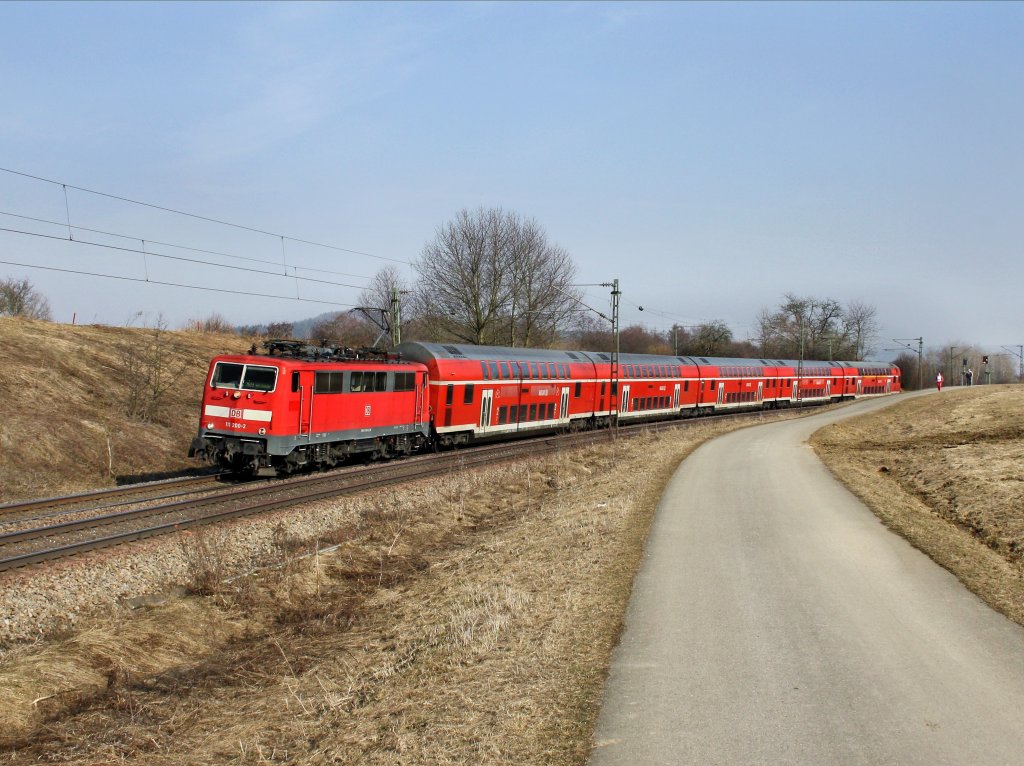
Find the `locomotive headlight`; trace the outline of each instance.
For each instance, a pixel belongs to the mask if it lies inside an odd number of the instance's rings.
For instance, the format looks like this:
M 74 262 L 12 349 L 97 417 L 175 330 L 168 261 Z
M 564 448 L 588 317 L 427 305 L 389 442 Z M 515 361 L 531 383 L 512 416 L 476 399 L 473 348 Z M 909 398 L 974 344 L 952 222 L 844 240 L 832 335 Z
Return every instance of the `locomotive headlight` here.
M 258 430 L 258 434 L 261 435 L 265 435 L 266 433 L 266 428 L 261 428 L 259 429 Z
M 212 430 L 214 427 L 214 423 L 210 422 L 206 424 L 206 428 Z
M 235 399 L 239 399 L 241 397 L 241 393 L 239 391 L 235 391 L 233 394 L 233 398 Z

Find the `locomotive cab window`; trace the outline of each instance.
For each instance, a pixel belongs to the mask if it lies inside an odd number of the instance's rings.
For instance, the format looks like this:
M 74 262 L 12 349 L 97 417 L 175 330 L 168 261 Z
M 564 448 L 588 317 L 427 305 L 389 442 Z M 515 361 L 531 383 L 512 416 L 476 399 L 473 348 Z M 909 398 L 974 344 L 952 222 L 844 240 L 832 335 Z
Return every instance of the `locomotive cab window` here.
M 223 362 L 218 362 L 215 367 L 211 382 L 211 388 L 227 388 L 265 392 L 272 392 L 276 385 L 278 368 Z
M 276 385 L 277 375 L 278 371 L 276 367 L 263 367 L 250 365 L 246 365 L 245 371 L 242 382 L 241 389 L 266 392 L 273 391 Z

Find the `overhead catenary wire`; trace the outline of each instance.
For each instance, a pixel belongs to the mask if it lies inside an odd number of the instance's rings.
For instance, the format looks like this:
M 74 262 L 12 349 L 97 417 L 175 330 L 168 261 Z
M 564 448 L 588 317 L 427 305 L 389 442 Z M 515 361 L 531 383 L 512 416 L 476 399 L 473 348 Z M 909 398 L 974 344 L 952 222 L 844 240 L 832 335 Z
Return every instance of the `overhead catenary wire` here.
M 83 187 L 3 167 L 0 167 L 0 171 L 25 178 L 62 187 L 65 191 L 69 189 L 148 208 L 242 230 L 277 238 L 279 237 L 294 242 L 336 251 L 397 263 L 409 265 L 409 261 L 356 250 L 286 235 L 228 221 L 129 198 Z M 68 225 L 70 230 L 70 217 L 68 213 Z
M 79 270 L 32 264 L 4 260 L 0 260 L 0 264 L 64 273 L 105 278 L 197 290 L 253 297 L 268 298 L 290 301 L 296 301 L 349 308 L 356 308 L 354 304 L 343 303 L 305 298 L 298 298 L 287 296 L 236 290 L 147 279 Z
M 83 240 L 69 240 L 64 237 L 36 232 L 32 232 L 4 227 L 0 227 L 0 232 L 4 232 L 53 240 L 101 248 L 121 252 L 146 255 L 177 261 L 228 269 L 250 273 L 274 276 L 278 277 L 282 276 L 279 272 L 210 262 L 148 251 L 132 248 Z M 308 282 L 357 289 L 365 289 L 366 285 L 354 285 L 345 283 L 286 274 L 284 276 Z
M 623 298 L 621 301 L 646 314 L 654 315 L 673 322 L 672 326 L 653 322 L 647 322 L 641 323 L 654 329 L 669 331 L 676 327 L 688 330 L 697 329 L 716 322 L 724 322 L 731 328 L 751 330 L 755 325 L 747 321 L 729 321 L 721 318 L 696 320 L 692 318 L 655 308 L 651 308 L 648 304 L 638 304 Z
M 152 245 L 156 245 L 238 260 L 273 265 L 277 265 L 278 261 L 258 258 L 174 243 L 167 242 L 126 234 L 76 225 L 69 226 L 63 222 L 0 210 L 0 215 L 38 223 L 69 228 L 69 232 L 75 230 L 85 232 L 120 238 L 132 241 L 145 241 Z M 292 265 L 291 269 L 320 273 L 337 275 L 370 280 L 368 276 L 314 267 Z M 75 241 L 69 233 L 68 237 L 58 238 L 67 241 Z

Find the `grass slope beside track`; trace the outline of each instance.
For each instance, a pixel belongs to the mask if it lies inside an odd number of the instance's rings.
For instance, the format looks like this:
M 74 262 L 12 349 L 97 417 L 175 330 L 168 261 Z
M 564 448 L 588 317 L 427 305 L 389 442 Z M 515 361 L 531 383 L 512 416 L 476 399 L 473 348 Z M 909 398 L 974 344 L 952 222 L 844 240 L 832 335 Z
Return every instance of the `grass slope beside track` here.
M 604 676 L 661 489 L 681 460 L 704 440 L 738 425 L 699 422 L 680 432 L 651 434 L 497 468 L 453 472 L 449 481 L 426 481 L 397 491 L 335 501 L 257 521 L 249 520 L 170 542 L 151 543 L 61 564 L 44 578 L 19 576 L 1 596 L 20 598 L 34 586 L 57 594 L 87 578 L 129 577 L 157 561 L 166 576 L 161 592 L 134 611 L 116 603 L 37 643 L 15 645 L 0 661 L 0 764 L 32 763 L 47 759 L 70 763 L 128 762 L 152 764 L 345 763 L 378 764 L 579 764 L 585 762 Z M 300 558 L 315 543 L 337 545 L 333 551 Z
M 196 467 L 185 456 L 198 427 L 200 397 L 210 358 L 219 353 L 243 351 L 251 341 L 239 336 L 98 325 L 69 325 L 0 316 L 0 347 L 4 356 L 0 369 L 0 503 L 113 486 L 126 477 L 173 472 Z
M 994 385 L 952 389 L 903 402 L 879 412 L 828 426 L 812 436 L 811 444 L 832 472 L 870 507 L 883 522 L 952 573 L 993 608 L 1024 626 L 1024 385 Z

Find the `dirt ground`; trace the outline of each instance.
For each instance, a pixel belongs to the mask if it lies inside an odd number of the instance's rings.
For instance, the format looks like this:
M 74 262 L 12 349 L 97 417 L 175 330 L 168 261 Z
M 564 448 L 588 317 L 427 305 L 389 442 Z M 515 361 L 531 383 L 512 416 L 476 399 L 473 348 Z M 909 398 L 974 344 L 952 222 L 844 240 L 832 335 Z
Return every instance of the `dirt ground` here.
M 996 385 L 957 388 L 903 402 L 872 415 L 832 425 L 813 435 L 812 444 L 833 473 L 872 508 L 882 521 L 955 575 L 989 605 L 1024 626 L 1024 385 Z

